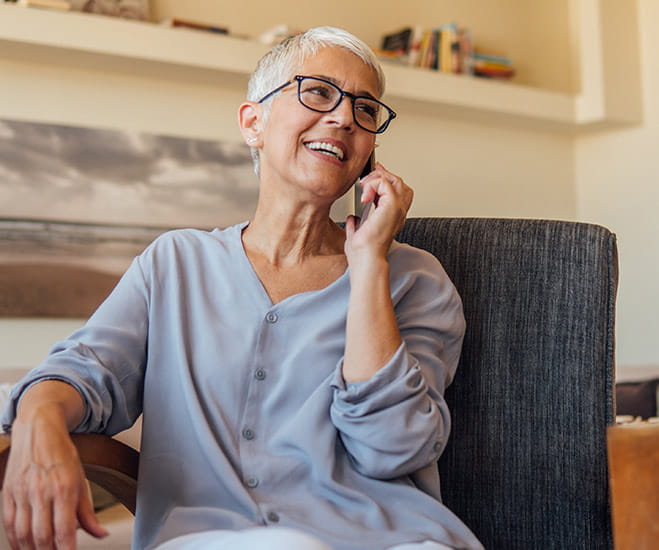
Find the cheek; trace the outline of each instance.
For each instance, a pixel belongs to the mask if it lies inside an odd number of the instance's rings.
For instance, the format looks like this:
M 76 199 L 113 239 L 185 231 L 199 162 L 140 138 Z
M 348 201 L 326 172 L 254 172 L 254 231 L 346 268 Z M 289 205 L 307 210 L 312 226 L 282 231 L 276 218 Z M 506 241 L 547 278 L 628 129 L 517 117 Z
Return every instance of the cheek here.
M 364 152 L 362 157 L 364 159 L 360 161 L 362 169 L 367 163 L 370 157 L 374 153 L 375 149 L 375 139 L 368 136 L 364 141 L 359 143 L 358 146 L 359 150 Z

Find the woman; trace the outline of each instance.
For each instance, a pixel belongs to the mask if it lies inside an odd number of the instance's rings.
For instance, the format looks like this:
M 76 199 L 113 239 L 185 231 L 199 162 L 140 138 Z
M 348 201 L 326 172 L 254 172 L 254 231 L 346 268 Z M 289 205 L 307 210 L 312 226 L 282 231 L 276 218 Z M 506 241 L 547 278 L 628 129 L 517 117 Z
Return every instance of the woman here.
M 67 433 L 71 430 L 117 433 L 144 413 L 134 548 L 263 548 L 359 550 L 399 548 L 482 548 L 470 531 L 440 503 L 436 462 L 448 438 L 449 414 L 442 394 L 456 367 L 465 328 L 459 296 L 436 260 L 429 254 L 392 241 L 404 221 L 412 199 L 411 188 L 379 164 L 363 181 L 362 202 L 375 201 L 369 217 L 358 228 L 355 217 L 348 217 L 345 232 L 329 219 L 330 206 L 351 188 L 374 150 L 376 134 L 384 131 L 395 113 L 379 101 L 385 87 L 382 72 L 369 47 L 343 30 L 321 27 L 285 41 L 261 60 L 250 82 L 247 101 L 239 106 L 239 127 L 255 158 L 261 193 L 252 221 L 212 232 L 185 230 L 163 234 L 135 260 L 114 291 L 83 328 L 55 347 L 48 358 L 17 387 L 3 423 L 13 426 L 12 449 L 5 482 L 4 517 L 8 537 L 15 548 L 73 547 L 76 519 L 93 536 L 106 534 L 93 516 L 78 460 Z

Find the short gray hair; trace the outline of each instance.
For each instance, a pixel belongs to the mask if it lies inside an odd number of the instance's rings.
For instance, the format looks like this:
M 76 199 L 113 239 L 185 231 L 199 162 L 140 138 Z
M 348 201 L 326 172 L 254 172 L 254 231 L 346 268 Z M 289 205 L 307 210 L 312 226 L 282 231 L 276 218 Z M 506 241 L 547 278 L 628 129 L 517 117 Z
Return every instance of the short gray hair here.
M 276 88 L 291 78 L 302 64 L 324 47 L 341 47 L 356 55 L 368 66 L 373 69 L 376 76 L 378 98 L 383 96 L 385 88 L 385 76 L 377 57 L 365 42 L 345 30 L 328 26 L 321 26 L 310 29 L 303 33 L 289 37 L 265 54 L 259 61 L 249 80 L 247 92 L 247 100 L 256 102 Z M 254 164 L 254 171 L 259 175 L 259 163 L 258 148 L 250 148 Z M 265 103 L 263 112 L 266 119 L 269 111 L 269 104 Z

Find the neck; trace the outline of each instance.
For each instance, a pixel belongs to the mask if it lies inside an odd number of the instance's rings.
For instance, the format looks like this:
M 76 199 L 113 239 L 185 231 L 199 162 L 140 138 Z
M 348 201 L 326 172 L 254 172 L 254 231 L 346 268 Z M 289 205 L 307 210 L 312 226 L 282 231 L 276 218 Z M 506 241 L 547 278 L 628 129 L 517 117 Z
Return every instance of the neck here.
M 269 200 L 267 196 L 261 195 L 253 219 L 243 232 L 243 243 L 248 250 L 264 257 L 274 266 L 296 264 L 315 256 L 343 254 L 344 233 L 329 217 L 330 204 L 320 207 L 307 203 L 275 201 Z

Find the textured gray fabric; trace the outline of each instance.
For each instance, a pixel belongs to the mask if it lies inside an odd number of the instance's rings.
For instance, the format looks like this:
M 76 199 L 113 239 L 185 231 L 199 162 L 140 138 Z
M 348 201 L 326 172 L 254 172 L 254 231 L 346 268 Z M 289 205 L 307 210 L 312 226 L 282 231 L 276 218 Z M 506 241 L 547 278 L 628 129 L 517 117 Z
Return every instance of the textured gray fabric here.
M 454 431 L 439 464 L 444 502 L 472 529 L 488 550 L 604 549 L 612 547 L 608 495 L 605 427 L 613 421 L 614 347 L 614 312 L 617 282 L 617 253 L 615 236 L 604 227 L 572 222 L 506 219 L 409 219 L 397 239 L 427 250 L 439 258 L 463 298 L 467 327 L 460 368 L 446 394 L 452 413 Z

